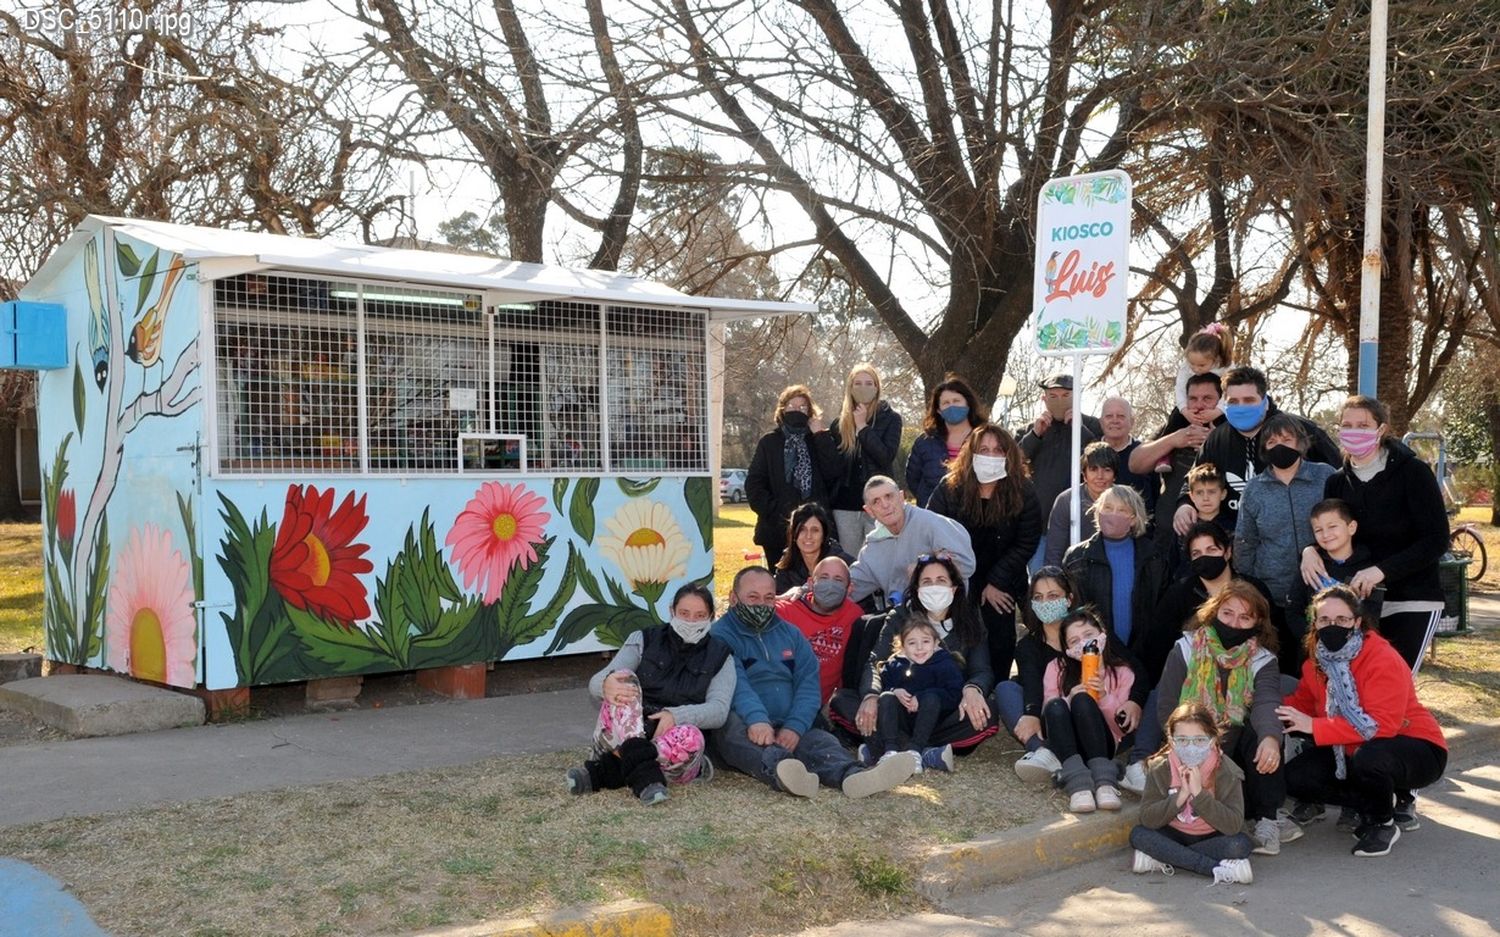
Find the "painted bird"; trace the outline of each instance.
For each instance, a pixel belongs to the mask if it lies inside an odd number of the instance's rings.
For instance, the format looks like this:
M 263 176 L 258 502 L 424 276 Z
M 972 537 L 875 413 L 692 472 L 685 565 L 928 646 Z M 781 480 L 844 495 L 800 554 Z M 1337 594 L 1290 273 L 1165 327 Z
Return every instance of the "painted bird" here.
M 1044 282 L 1049 294 L 1051 293 L 1058 274 L 1058 258 L 1061 251 L 1053 251 L 1046 264 L 1044 275 Z
M 111 335 L 111 328 L 102 297 L 103 282 L 100 273 L 97 242 L 91 239 L 86 245 L 84 259 L 84 274 L 90 308 L 89 335 L 94 378 L 97 386 L 102 392 L 108 379 L 108 351 Z
M 187 268 L 180 260 L 168 268 L 157 302 L 147 310 L 132 330 L 125 353 L 128 358 L 148 370 L 160 361 L 161 347 L 166 315 L 177 283 Z

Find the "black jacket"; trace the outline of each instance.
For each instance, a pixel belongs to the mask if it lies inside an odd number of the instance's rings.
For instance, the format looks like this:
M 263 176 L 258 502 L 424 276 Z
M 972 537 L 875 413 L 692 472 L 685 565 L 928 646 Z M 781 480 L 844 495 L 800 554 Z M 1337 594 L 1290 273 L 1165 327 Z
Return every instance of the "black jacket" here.
M 955 520 L 965 528 L 969 534 L 976 561 L 975 572 L 969 582 L 969 595 L 977 603 L 984 586 L 992 585 L 1010 595 L 1019 602 L 1025 598 L 1028 575 L 1027 563 L 1035 551 L 1041 535 L 1042 521 L 1030 482 L 1023 483 L 1021 510 L 1017 515 L 992 526 L 982 526 L 962 515 L 962 493 L 941 482 L 933 492 L 927 506 L 929 510 Z
M 1369 549 L 1373 562 L 1385 575 L 1385 601 L 1442 601 L 1444 597 L 1438 574 L 1438 562 L 1448 548 L 1449 528 L 1440 488 L 1430 468 L 1405 445 L 1391 438 L 1383 443 L 1387 451 L 1387 466 L 1367 483 L 1359 480 L 1347 462 L 1325 482 L 1325 496 L 1339 498 L 1350 504 L 1358 525 L 1354 542 Z
M 850 453 L 844 450 L 836 427 L 831 429 L 843 463 L 843 473 L 832 496 L 832 507 L 839 510 L 859 511 L 863 509 L 863 487 L 870 477 L 877 475 L 893 476 L 893 465 L 901 440 L 903 418 L 886 401 L 881 400 L 867 425 L 857 432 L 854 450 Z
M 1184 632 L 1184 626 L 1197 612 L 1200 606 L 1210 597 L 1199 576 L 1189 574 L 1186 578 L 1173 582 L 1166 588 L 1151 617 L 1148 634 L 1144 636 L 1139 656 L 1153 685 L 1160 680 L 1163 668 L 1173 646 Z M 1279 635 L 1283 633 L 1284 611 L 1273 602 L 1268 587 L 1256 577 L 1237 574 L 1234 578 L 1247 582 L 1258 590 L 1270 605 L 1272 621 Z
M 644 629 L 642 633 L 642 649 L 636 675 L 641 687 L 644 710 L 649 714 L 674 706 L 700 704 L 706 699 L 709 685 L 728 659 L 732 649 L 722 640 L 710 634 L 694 644 L 688 644 L 669 626 Z
M 1057 495 L 1081 479 L 1081 472 L 1071 453 L 1071 423 L 1054 420 L 1042 436 L 1037 436 L 1030 427 L 1018 441 L 1018 445 L 1028 460 L 1038 506 L 1044 517 L 1050 512 Z M 1102 438 L 1102 426 L 1096 417 L 1082 414 L 1081 447 Z
M 1028 633 L 1018 639 L 1015 649 L 1017 673 L 1016 679 L 1023 691 L 1023 714 L 1039 718 L 1042 712 L 1044 697 L 1044 679 L 1047 666 L 1054 660 L 1063 661 L 1065 654 Z
M 880 692 L 880 672 L 886 660 L 893 656 L 893 643 L 910 611 L 904 606 L 870 619 L 871 624 L 877 621 L 881 622 L 881 630 L 872 648 L 866 665 L 861 672 L 859 697 L 863 697 Z M 973 685 L 986 695 L 993 691 L 996 682 L 992 670 L 987 636 L 981 626 L 977 642 L 970 647 L 961 647 L 953 631 L 939 644 L 960 660 L 964 676 L 964 686 Z
M 1261 447 L 1264 421 L 1253 437 L 1246 437 L 1226 421 L 1215 428 L 1207 438 L 1194 464 L 1212 463 L 1229 484 L 1230 493 L 1224 509 L 1233 517 L 1237 517 L 1239 501 L 1248 481 L 1267 469 Z M 1305 460 L 1338 466 L 1342 459 L 1341 453 L 1326 433 L 1312 421 L 1296 416 L 1311 442 Z M 1280 412 L 1272 400 L 1268 405 L 1266 420 Z M 1189 504 L 1186 492 L 1179 492 L 1178 504 Z
M 1114 633 L 1112 602 L 1113 574 L 1106 555 L 1103 537 L 1097 533 L 1088 539 L 1070 547 L 1064 557 L 1063 566 L 1073 583 L 1079 604 L 1092 606 L 1107 629 Z M 1127 648 L 1135 660 L 1140 661 L 1151 626 L 1152 617 L 1165 587 L 1164 565 L 1153 540 L 1148 536 L 1135 537 L 1135 579 L 1132 594 L 1132 628 Z M 1136 687 L 1131 690 L 1131 699 L 1141 703 L 1150 689 L 1146 681 L 1139 681 L 1139 700 Z
M 757 515 L 754 542 L 771 551 L 786 547 L 786 528 L 792 511 L 801 504 L 810 501 L 829 507 L 832 488 L 838 481 L 842 467 L 834 436 L 829 432 L 808 433 L 807 439 L 811 461 L 812 489 L 809 498 L 802 498 L 787 476 L 785 461 L 785 431 L 779 426 L 759 439 L 746 477 L 745 490 L 750 507 Z

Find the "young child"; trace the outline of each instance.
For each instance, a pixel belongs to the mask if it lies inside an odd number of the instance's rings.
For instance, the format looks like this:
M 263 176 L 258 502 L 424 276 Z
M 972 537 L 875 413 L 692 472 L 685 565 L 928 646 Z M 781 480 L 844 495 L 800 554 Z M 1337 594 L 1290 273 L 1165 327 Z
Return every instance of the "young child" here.
M 1202 463 L 1192 467 L 1183 483 L 1191 502 L 1198 512 L 1198 520 L 1215 524 L 1232 538 L 1236 518 L 1223 509 L 1231 493 L 1228 483 L 1212 463 Z M 1185 537 L 1179 537 L 1170 558 L 1169 578 L 1174 580 L 1186 574 L 1190 561 Z
M 1253 879 L 1249 860 L 1254 844 L 1242 830 L 1244 823 L 1243 774 L 1230 758 L 1224 757 L 1219 747 L 1221 733 L 1211 714 L 1200 702 L 1192 701 L 1180 704 L 1169 716 L 1166 726 L 1167 742 L 1161 753 L 1151 759 L 1137 825 L 1131 830 L 1130 841 L 1135 850 L 1133 872 L 1143 874 L 1159 871 L 1171 875 L 1176 867 L 1213 877 L 1213 883 L 1250 884 Z
M 1078 610 L 1067 615 L 1060 626 L 1065 658 L 1050 662 L 1045 670 L 1043 717 L 1045 743 L 1061 763 L 1059 780 L 1070 798 L 1069 811 L 1089 814 L 1096 809 L 1119 810 L 1121 806 L 1118 788 L 1119 767 L 1113 759 L 1120 741 L 1139 726 L 1141 708 L 1128 699 L 1135 680 L 1145 679 L 1139 668 L 1090 610 Z M 1100 654 L 1099 671 L 1087 681 L 1082 680 L 1082 658 L 1089 649 Z
M 1318 552 L 1324 561 L 1327 574 L 1320 584 L 1319 589 L 1340 583 L 1348 584 L 1358 572 L 1375 565 L 1369 548 L 1355 545 L 1353 538 L 1358 528 L 1358 524 L 1349 505 L 1341 499 L 1330 498 L 1316 503 L 1309 514 Z M 1385 589 L 1378 585 L 1365 600 L 1365 607 L 1378 619 Z
M 904 622 L 894 642 L 893 653 L 881 669 L 876 731 L 867 750 L 867 760 L 880 760 L 905 753 L 915 757 L 919 771 L 926 768 L 952 772 L 954 765 L 952 747 L 929 748 L 927 744 L 933 730 L 942 719 L 958 709 L 964 684 L 963 670 L 957 659 L 941 645 L 936 627 L 927 617 L 912 615 Z
M 1184 349 L 1184 359 L 1175 378 L 1175 408 L 1169 417 L 1163 433 L 1170 433 L 1187 427 L 1191 424 L 1185 415 L 1187 403 L 1187 381 L 1191 376 L 1212 372 L 1222 378 L 1232 362 L 1232 350 L 1230 334 L 1227 328 L 1220 323 L 1212 323 L 1190 337 Z M 1217 409 L 1205 415 L 1205 421 L 1210 424 L 1222 415 L 1222 409 Z M 1171 460 L 1165 460 L 1169 466 Z

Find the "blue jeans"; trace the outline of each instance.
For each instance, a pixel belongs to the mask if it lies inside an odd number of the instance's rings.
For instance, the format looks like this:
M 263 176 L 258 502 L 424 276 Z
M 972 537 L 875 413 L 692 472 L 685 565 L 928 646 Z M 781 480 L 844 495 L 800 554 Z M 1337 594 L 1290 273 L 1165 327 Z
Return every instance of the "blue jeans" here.
M 1013 737 L 1019 739 L 1016 735 L 1016 727 L 1019 721 L 1024 715 L 1024 694 L 1021 686 L 1016 680 L 1003 680 L 995 687 L 995 700 L 1001 723 Z M 1040 734 L 1035 734 L 1023 744 L 1028 753 L 1042 747 L 1043 741 Z
M 1027 566 L 1029 574 L 1034 575 L 1039 568 L 1043 565 L 1047 541 L 1045 531 L 1039 541 L 1036 551 L 1028 562 Z M 1043 519 L 1045 528 L 1046 517 L 1044 513 Z
M 1205 876 L 1212 876 L 1214 867 L 1222 860 L 1250 858 L 1254 843 L 1243 833 L 1228 835 L 1213 833 L 1198 835 L 1184 833 L 1170 826 L 1158 829 L 1136 825 L 1130 835 L 1130 843 L 1135 848 L 1155 859 L 1177 868 L 1187 869 Z
M 834 736 L 823 730 L 812 728 L 802 735 L 794 751 L 777 744 L 759 746 L 748 739 L 748 726 L 736 713 L 731 712 L 722 728 L 712 733 L 719 756 L 729 766 L 762 781 L 777 791 L 781 789 L 775 774 L 777 764 L 787 758 L 796 758 L 826 786 L 840 789 L 845 777 L 861 767 Z
M 1130 763 L 1144 761 L 1162 747 L 1164 740 L 1164 728 L 1158 713 L 1159 688 L 1153 688 L 1149 694 L 1143 708 L 1141 719 L 1135 733 L 1134 740 L 1129 758 Z

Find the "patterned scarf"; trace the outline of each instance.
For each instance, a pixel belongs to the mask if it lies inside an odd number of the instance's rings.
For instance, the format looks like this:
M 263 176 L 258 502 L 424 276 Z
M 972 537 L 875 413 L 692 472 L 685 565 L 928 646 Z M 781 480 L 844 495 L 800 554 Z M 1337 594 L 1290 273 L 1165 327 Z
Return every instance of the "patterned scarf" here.
M 1251 705 L 1253 689 L 1253 676 L 1249 664 L 1259 647 L 1257 639 L 1251 638 L 1231 651 L 1224 650 L 1214 628 L 1210 625 L 1191 632 L 1191 658 L 1187 663 L 1188 669 L 1178 702 L 1200 701 L 1219 719 L 1233 725 L 1242 725 Z M 1229 673 L 1226 690 L 1220 692 L 1218 672 L 1221 668 Z
M 1209 823 L 1196 815 L 1190 799 L 1169 823 L 1171 827 L 1192 835 L 1201 835 L 1217 832 Z M 1211 747 L 1208 756 L 1201 766 L 1203 789 L 1211 793 L 1215 793 L 1215 774 L 1219 764 L 1220 755 L 1216 745 Z M 1182 766 L 1175 753 L 1168 751 L 1168 758 L 1170 769 L 1170 786 L 1174 791 L 1184 786 L 1182 775 Z
M 788 480 L 794 484 L 803 500 L 810 498 L 812 494 L 812 482 L 811 461 L 806 431 L 795 431 L 788 429 L 784 432 L 785 444 L 785 457 Z
M 1327 678 L 1326 710 L 1328 717 L 1341 716 L 1367 741 L 1377 732 L 1377 723 L 1362 708 L 1350 664 L 1363 647 L 1363 631 L 1356 628 L 1342 649 L 1336 652 L 1330 651 L 1320 643 L 1316 646 L 1316 659 Z M 1336 779 L 1346 779 L 1346 746 L 1340 744 L 1333 747 L 1336 765 Z

